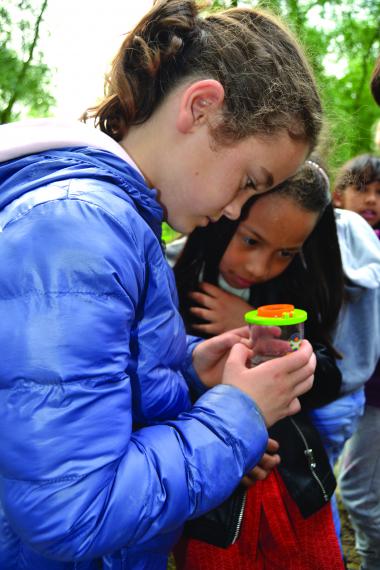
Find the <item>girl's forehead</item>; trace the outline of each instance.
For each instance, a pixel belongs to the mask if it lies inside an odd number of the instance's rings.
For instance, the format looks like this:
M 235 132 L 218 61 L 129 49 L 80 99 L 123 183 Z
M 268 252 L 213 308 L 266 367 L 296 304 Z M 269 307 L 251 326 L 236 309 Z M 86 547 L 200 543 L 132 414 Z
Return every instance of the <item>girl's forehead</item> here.
M 258 199 L 256 214 L 254 211 L 253 216 L 260 221 L 276 224 L 280 226 L 287 231 L 294 229 L 293 226 L 295 224 L 299 227 L 314 225 L 320 215 L 322 210 L 316 208 L 308 207 L 298 201 L 295 195 L 281 192 L 277 196 L 275 191 L 267 195 L 260 196 Z
M 346 186 L 347 188 L 351 187 L 356 188 L 375 188 L 380 187 L 380 177 L 379 179 L 375 178 L 376 179 L 365 181 L 355 181 L 350 183 Z
M 276 192 L 271 192 L 268 194 L 262 194 L 255 201 L 250 208 L 245 219 L 241 221 L 241 226 L 248 230 L 254 230 L 259 228 L 271 234 L 274 233 L 275 226 L 280 226 L 285 233 L 292 233 L 294 223 L 299 227 L 308 226 L 318 218 L 320 212 L 314 212 L 306 209 L 296 202 L 293 197 L 282 193 L 276 196 Z
M 249 214 L 255 215 L 255 213 L 264 210 L 274 210 L 281 209 L 285 206 L 287 210 L 304 210 L 296 201 L 292 195 L 282 192 L 278 192 L 278 194 L 275 190 L 264 193 L 257 196 L 250 209 Z

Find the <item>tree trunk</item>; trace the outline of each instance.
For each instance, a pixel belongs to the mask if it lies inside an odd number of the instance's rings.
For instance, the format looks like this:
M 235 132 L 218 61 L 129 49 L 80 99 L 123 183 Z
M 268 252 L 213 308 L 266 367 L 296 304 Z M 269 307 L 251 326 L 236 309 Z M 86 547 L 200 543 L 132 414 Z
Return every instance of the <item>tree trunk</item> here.
M 18 75 L 16 83 L 16 87 L 9 101 L 7 106 L 0 114 L 0 125 L 10 121 L 13 108 L 18 98 L 18 96 L 23 87 L 24 79 L 32 62 L 35 49 L 39 38 L 40 28 L 43 16 L 48 4 L 48 0 L 43 0 L 39 14 L 36 21 L 33 39 L 30 45 L 27 58 L 24 62 Z

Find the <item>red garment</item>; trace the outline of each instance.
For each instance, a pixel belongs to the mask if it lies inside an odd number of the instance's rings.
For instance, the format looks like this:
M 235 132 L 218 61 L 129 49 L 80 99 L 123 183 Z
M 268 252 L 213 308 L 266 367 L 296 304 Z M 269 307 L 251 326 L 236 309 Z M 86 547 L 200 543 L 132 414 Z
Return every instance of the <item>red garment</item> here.
M 197 540 L 182 538 L 174 552 L 178 570 L 344 570 L 344 564 L 333 521 L 330 503 L 311 516 L 304 520 L 295 502 L 290 496 L 278 472 L 274 470 L 265 481 L 259 481 L 248 491 L 246 506 L 240 535 L 236 543 L 225 549 L 213 546 Z

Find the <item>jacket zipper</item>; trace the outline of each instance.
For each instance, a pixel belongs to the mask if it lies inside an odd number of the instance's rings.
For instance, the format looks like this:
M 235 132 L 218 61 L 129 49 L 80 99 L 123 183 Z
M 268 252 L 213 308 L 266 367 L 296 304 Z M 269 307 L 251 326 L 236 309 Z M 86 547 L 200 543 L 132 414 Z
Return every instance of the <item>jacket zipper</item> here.
M 323 497 L 326 503 L 329 501 L 329 497 L 324 487 L 322 482 L 318 476 L 315 470 L 316 464 L 313 453 L 313 449 L 309 447 L 308 443 L 302 431 L 294 420 L 291 417 L 290 420 L 293 424 L 300 436 L 304 443 L 305 447 L 304 454 L 308 462 L 311 473 L 314 478 L 318 484 L 322 492 Z
M 232 539 L 231 544 L 234 544 L 238 538 L 240 531 L 244 513 L 247 495 L 247 493 L 244 493 L 244 495 L 242 499 L 242 502 L 237 520 L 236 525 L 235 531 Z

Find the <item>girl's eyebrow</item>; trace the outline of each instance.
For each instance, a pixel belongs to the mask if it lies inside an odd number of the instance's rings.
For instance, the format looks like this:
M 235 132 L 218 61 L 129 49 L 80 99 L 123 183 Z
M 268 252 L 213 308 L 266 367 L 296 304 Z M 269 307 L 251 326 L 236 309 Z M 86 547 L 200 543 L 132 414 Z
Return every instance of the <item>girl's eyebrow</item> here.
M 302 245 L 291 247 L 284 247 L 280 249 L 282 249 L 291 252 L 301 252 L 304 250 L 302 249 L 303 243 Z
M 243 222 L 240 227 L 244 229 L 246 231 L 252 234 L 257 238 L 262 241 L 265 242 L 267 241 L 264 237 L 252 228 L 247 225 L 247 223 Z M 304 244 L 302 243 L 300 244 L 295 246 L 287 247 L 285 246 L 280 249 L 286 250 L 290 252 L 297 252 L 302 251 L 303 246 Z
M 259 239 L 263 241 L 265 241 L 265 237 L 264 239 L 260 234 L 250 227 L 249 227 L 246 222 L 245 224 L 244 221 L 241 225 L 245 230 L 246 231 L 252 234 L 258 238 Z

